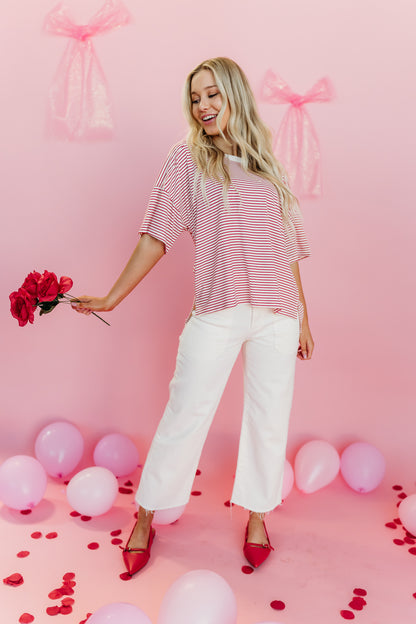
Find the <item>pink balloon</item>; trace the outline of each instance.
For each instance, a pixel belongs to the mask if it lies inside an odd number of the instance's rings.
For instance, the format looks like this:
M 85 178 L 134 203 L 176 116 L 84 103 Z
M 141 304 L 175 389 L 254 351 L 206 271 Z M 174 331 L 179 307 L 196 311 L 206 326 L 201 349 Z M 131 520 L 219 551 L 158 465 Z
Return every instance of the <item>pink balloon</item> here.
M 119 603 L 112 603 L 99 608 L 88 620 L 88 624 L 152 624 L 151 621 L 145 613 L 138 607 L 129 603 L 117 602 Z
M 285 461 L 283 479 L 282 500 L 285 500 L 290 493 L 293 487 L 294 481 L 294 472 L 290 462 L 286 459 Z
M 398 508 L 399 517 L 403 525 L 407 531 L 416 536 L 416 494 L 412 494 L 403 499 Z
M 57 478 L 64 477 L 73 471 L 79 463 L 82 457 L 84 450 L 84 440 L 79 430 L 72 424 L 68 422 L 54 422 L 44 427 L 38 435 L 35 444 L 35 453 L 37 458 L 50 476 Z
M 104 514 L 111 508 L 114 503 L 118 493 L 118 483 L 116 478 L 112 472 L 106 468 L 93 466 L 85 469 L 76 474 L 69 482 L 66 493 L 68 501 L 72 508 L 81 514 L 94 517 Z
M 40 462 L 31 456 L 21 455 L 17 455 L 6 460 L 0 467 L 0 499 L 6 506 L 17 510 L 32 509 L 38 504 L 43 497 L 45 493 L 47 485 L 47 476 L 45 471 Z
M 156 510 L 153 517 L 153 524 L 164 525 L 170 524 L 176 521 L 183 513 L 187 505 L 161 510 Z
M 237 612 L 236 598 L 231 588 L 224 578 L 212 571 L 204 570 L 194 570 L 184 574 L 173 583 L 164 596 L 161 604 L 157 624 L 236 624 Z
M 295 459 L 295 478 L 298 489 L 305 493 L 312 493 L 324 487 L 333 481 L 338 474 L 340 466 L 340 459 L 337 451 L 332 445 L 323 440 L 313 440 L 303 445 L 298 452 Z
M 131 474 L 137 467 L 139 463 L 139 453 L 134 443 L 125 435 L 117 433 L 105 435 L 97 444 L 94 451 L 94 462 L 97 466 L 101 466 L 110 469 L 117 478 Z
M 356 491 L 362 493 L 366 493 L 375 489 L 381 482 L 384 476 L 386 468 L 386 463 L 383 455 L 377 448 L 370 444 L 363 442 L 358 442 L 352 444 L 345 449 L 341 456 L 341 472 L 343 477 L 349 486 Z

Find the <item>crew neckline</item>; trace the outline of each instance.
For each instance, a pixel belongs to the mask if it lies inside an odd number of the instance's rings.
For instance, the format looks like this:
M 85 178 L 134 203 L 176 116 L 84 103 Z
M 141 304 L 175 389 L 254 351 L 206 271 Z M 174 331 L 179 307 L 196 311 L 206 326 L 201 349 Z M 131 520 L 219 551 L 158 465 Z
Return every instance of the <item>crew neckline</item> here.
M 233 160 L 237 162 L 241 162 L 242 158 L 237 156 L 225 153 L 224 154 L 225 156 L 231 160 Z

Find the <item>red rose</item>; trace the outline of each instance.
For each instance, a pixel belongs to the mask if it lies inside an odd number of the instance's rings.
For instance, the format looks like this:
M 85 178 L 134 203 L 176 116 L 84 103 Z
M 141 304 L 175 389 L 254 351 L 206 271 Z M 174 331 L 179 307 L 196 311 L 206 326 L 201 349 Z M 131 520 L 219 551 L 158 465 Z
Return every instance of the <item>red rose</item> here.
M 59 284 L 59 294 L 63 294 L 67 292 L 72 288 L 73 284 L 73 282 L 71 278 L 64 276 L 63 275 L 60 279 Z
M 33 271 L 27 276 L 21 288 L 25 290 L 30 296 L 35 303 L 38 295 L 38 284 L 40 277 L 41 279 L 41 274 L 35 271 Z
M 38 296 L 39 302 L 47 302 L 54 301 L 58 295 L 59 291 L 59 286 L 57 278 L 55 274 L 51 272 L 45 270 L 43 274 L 40 278 L 38 284 Z
M 12 293 L 9 296 L 11 304 L 11 315 L 18 320 L 20 326 L 25 326 L 27 322 L 34 323 L 34 310 L 37 308 L 33 301 L 29 293 L 21 287 L 19 290 Z

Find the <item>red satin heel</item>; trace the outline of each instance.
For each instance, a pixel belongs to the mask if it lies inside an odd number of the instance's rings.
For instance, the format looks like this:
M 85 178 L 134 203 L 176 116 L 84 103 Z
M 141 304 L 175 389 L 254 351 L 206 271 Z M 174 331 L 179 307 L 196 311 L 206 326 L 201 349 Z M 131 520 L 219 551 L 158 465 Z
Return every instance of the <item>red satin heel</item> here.
M 151 547 L 155 536 L 155 531 L 151 526 L 147 548 L 129 548 L 126 546 L 123 550 L 123 558 L 128 574 L 132 576 L 146 565 L 150 558 Z M 132 534 L 131 534 L 127 543 L 128 545 Z
M 270 543 L 269 537 L 264 522 L 263 524 L 265 532 L 267 537 L 268 543 L 264 544 L 251 543 L 247 542 L 248 532 L 248 523 L 247 523 L 245 535 L 245 539 L 244 543 L 243 552 L 247 560 L 252 566 L 256 568 L 260 566 L 267 558 L 272 550 L 274 550 Z

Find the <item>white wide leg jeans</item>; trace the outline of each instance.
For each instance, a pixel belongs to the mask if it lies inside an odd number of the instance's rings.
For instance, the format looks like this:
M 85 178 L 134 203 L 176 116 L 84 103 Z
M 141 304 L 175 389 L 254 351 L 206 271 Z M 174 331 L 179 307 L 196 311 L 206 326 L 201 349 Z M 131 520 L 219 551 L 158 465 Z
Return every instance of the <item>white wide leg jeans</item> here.
M 244 372 L 244 406 L 236 472 L 231 502 L 256 512 L 268 512 L 280 504 L 289 418 L 292 401 L 299 332 L 299 320 L 273 313 L 272 308 L 241 304 L 235 307 L 204 315 L 191 314 L 180 337 L 175 372 L 169 386 L 169 399 L 147 456 L 135 501 L 146 510 L 157 510 L 185 505 L 188 501 L 203 445 L 236 358 L 242 348 Z

